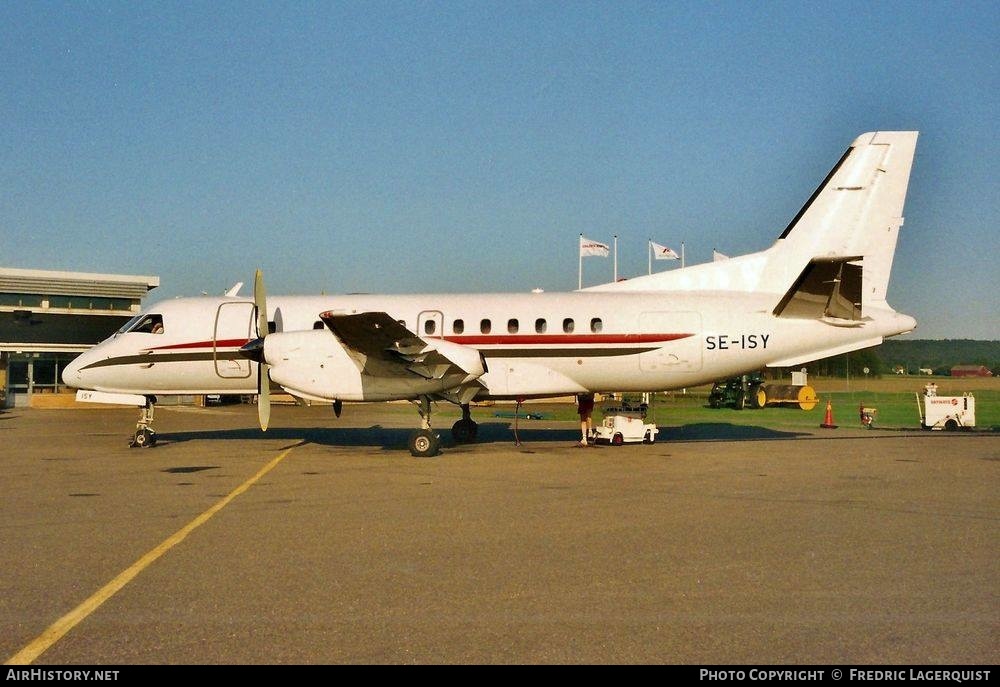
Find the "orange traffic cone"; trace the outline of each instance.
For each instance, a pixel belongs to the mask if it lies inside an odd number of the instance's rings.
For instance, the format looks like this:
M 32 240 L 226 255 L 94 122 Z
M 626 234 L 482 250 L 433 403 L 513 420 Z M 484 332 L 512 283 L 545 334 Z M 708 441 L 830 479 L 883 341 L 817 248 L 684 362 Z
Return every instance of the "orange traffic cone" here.
M 830 400 L 828 400 L 824 421 L 820 426 L 821 428 L 830 429 L 836 429 L 837 425 L 834 424 L 832 410 L 832 404 Z

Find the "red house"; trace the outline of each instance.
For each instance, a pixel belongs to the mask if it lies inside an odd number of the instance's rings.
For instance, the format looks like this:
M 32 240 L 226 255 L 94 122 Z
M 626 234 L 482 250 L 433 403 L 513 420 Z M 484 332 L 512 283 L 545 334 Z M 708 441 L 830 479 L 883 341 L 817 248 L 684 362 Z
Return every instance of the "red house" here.
M 952 377 L 987 377 L 994 376 L 992 372 L 984 366 L 980 365 L 958 365 L 951 368 L 950 373 Z

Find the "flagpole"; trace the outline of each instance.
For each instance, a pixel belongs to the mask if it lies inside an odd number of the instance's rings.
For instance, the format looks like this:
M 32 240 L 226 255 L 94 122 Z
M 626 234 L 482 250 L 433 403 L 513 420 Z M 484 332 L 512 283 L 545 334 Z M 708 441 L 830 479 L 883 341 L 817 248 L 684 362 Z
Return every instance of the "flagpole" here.
M 614 277 L 613 282 L 617 283 L 618 279 L 618 273 L 617 264 L 618 266 L 617 257 L 617 250 L 618 236 L 616 233 L 614 236 L 614 253 L 613 257 L 614 267 Z
M 682 248 L 681 253 L 681 264 L 682 270 L 685 266 L 685 249 L 684 242 L 682 242 L 681 245 Z
M 651 238 L 649 238 L 647 247 L 648 267 L 648 275 L 651 275 L 652 259 L 652 243 Z
M 582 250 L 583 236 L 582 232 L 579 236 L 578 247 L 578 261 L 579 265 L 578 270 L 578 290 L 582 290 Z

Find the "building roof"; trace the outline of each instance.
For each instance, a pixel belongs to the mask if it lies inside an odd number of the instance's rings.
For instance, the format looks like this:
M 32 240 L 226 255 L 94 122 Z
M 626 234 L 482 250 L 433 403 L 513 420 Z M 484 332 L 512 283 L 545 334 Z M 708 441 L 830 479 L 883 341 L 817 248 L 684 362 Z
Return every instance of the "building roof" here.
M 0 267 L 0 293 L 21 293 L 51 295 L 106 297 L 141 299 L 148 291 L 159 286 L 159 276 L 145 276 L 54 271 L 8 268 Z

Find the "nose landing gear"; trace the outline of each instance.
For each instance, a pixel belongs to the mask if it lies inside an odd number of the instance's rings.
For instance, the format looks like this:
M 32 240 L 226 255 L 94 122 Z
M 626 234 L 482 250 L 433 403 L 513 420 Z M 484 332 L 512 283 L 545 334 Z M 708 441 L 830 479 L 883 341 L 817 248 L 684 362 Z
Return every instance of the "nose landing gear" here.
M 156 432 L 151 427 L 154 417 L 154 412 L 156 396 L 146 396 L 146 405 L 140 409 L 140 415 L 136 425 L 136 429 L 129 443 L 130 448 L 150 448 L 156 445 Z

